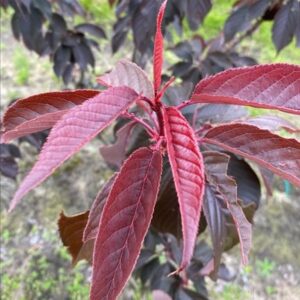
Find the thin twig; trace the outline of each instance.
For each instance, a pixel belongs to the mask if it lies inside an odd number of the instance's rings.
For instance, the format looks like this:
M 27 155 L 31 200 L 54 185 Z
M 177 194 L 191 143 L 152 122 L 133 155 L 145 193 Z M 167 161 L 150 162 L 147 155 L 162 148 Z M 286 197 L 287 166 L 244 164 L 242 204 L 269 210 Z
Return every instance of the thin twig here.
M 158 139 L 159 138 L 159 134 L 148 124 L 143 120 L 139 118 L 133 114 L 128 112 L 126 112 L 122 115 L 141 124 L 146 130 L 150 136 L 150 137 L 154 139 Z
M 180 110 L 189 105 L 193 104 L 190 99 L 188 100 L 186 100 L 184 101 L 176 107 L 179 111 Z

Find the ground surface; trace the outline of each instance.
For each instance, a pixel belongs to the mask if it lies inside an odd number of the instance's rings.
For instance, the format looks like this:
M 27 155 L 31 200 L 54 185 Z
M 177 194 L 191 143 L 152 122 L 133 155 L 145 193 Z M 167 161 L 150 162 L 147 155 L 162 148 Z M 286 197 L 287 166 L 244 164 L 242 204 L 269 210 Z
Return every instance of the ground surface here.
M 17 209 L 8 216 L 6 212 L 9 201 L 21 179 L 34 162 L 36 151 L 26 143 L 21 146 L 23 157 L 20 163 L 20 173 L 17 182 L 1 177 L 1 250 L 2 294 L 3 300 L 16 299 L 86 299 L 89 289 L 87 283 L 90 276 L 90 270 L 84 262 L 71 271 L 70 259 L 59 241 L 56 226 L 56 220 L 59 213 L 63 208 L 69 215 L 88 208 L 99 188 L 110 173 L 99 158 L 98 148 L 102 142 L 96 140 L 77 155 L 44 184 L 29 195 Z M 282 181 L 278 181 L 276 190 L 273 197 L 269 199 L 264 198 L 255 218 L 254 242 L 249 266 L 239 268 L 239 252 L 236 248 L 223 258 L 237 278 L 231 283 L 207 281 L 212 300 L 242 299 L 265 300 L 299 300 L 300 290 L 300 191 L 292 188 L 289 194 L 284 193 Z M 1 37 L 1 109 L 12 99 L 46 91 L 61 89 L 63 85 L 54 78 L 48 58 L 42 59 L 24 49 L 22 45 L 13 39 L 7 20 L 3 19 Z M 104 67 L 97 66 L 99 70 L 108 69 Z M 102 56 L 101 61 L 106 61 Z

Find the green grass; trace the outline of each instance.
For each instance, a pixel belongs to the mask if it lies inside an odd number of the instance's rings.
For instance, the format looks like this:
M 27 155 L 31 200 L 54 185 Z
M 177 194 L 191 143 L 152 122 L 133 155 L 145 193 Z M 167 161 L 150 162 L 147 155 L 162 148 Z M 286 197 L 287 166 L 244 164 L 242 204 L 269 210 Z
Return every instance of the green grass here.
M 252 299 L 251 294 L 247 291 L 245 290 L 237 284 L 235 283 L 229 283 L 227 284 L 226 284 L 221 292 L 212 291 L 210 294 L 211 299 L 218 300 L 233 300 L 231 299 L 238 300 L 248 300 Z
M 13 62 L 15 74 L 14 78 L 15 82 L 19 85 L 23 85 L 27 84 L 30 76 L 30 70 L 31 66 L 28 58 L 23 48 L 19 47 L 17 47 L 14 52 L 13 55 Z
M 115 19 L 114 9 L 110 7 L 110 6 L 107 0 L 79 0 L 80 3 L 86 11 L 94 17 L 93 22 L 96 21 L 95 23 L 96 25 L 98 21 L 100 26 L 104 26 L 112 23 Z

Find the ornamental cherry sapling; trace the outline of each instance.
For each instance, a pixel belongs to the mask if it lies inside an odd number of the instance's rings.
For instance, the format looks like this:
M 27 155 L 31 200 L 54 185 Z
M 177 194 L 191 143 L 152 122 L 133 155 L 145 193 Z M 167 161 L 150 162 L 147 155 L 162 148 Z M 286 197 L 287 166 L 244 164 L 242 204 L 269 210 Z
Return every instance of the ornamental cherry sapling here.
M 294 139 L 286 139 L 273 133 L 262 126 L 246 120 L 215 126 L 207 124 L 200 128 L 193 128 L 182 113 L 182 109 L 192 104 L 217 103 L 242 105 L 263 108 L 275 109 L 294 114 L 300 114 L 300 67 L 295 65 L 278 64 L 232 69 L 202 80 L 195 89 L 190 99 L 183 102 L 177 106 L 168 106 L 161 100 L 172 79 L 161 87 L 161 74 L 163 62 L 163 38 L 161 28 L 167 1 L 160 8 L 157 19 L 157 28 L 154 45 L 153 66 L 153 84 L 138 66 L 125 60 L 118 63 L 116 69 L 97 80 L 108 87 L 105 91 L 83 90 L 59 92 L 42 94 L 17 101 L 7 111 L 3 118 L 4 132 L 2 139 L 5 143 L 16 137 L 53 127 L 37 162 L 20 186 L 11 203 L 10 210 L 14 208 L 27 193 L 47 178 L 65 161 L 78 151 L 88 142 L 111 124 L 120 116 L 131 120 L 123 129 L 130 137 L 132 124 L 140 124 L 148 134 L 150 145 L 136 150 L 127 158 L 120 170 L 104 187 L 97 197 L 87 218 L 85 229 L 82 233 L 83 246 L 93 245 L 93 272 L 91 290 L 91 299 L 116 299 L 124 287 L 131 274 L 137 260 L 146 234 L 149 228 L 160 188 L 163 161 L 163 157 L 168 158 L 178 198 L 181 221 L 183 248 L 181 263 L 174 273 L 181 274 L 189 264 L 192 256 L 197 236 L 204 195 L 206 202 L 204 214 L 211 231 L 215 253 L 207 269 L 216 270 L 220 262 L 220 254 L 225 247 L 222 235 L 214 223 L 213 210 L 217 207 L 228 210 L 236 228 L 240 243 L 243 263 L 247 263 L 251 242 L 251 225 L 246 218 L 237 198 L 237 183 L 228 173 L 229 156 L 220 149 L 246 158 L 290 181 L 294 184 L 300 186 L 300 143 Z M 144 112 L 142 117 L 131 108 L 135 104 Z M 285 125 L 278 119 L 272 122 L 279 127 Z M 201 108 L 194 113 L 201 117 Z

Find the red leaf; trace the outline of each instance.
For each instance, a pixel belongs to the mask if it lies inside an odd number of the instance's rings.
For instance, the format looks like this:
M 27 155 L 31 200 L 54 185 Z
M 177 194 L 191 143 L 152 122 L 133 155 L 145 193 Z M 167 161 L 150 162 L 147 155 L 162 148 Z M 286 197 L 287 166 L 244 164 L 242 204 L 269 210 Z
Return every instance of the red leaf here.
M 111 72 L 100 77 L 96 80 L 101 84 L 107 86 L 111 86 L 115 87 L 122 86 L 127 86 L 133 89 L 138 93 L 143 95 L 150 99 L 154 98 L 153 86 L 147 75 L 139 66 L 134 63 L 124 59 L 117 63 L 115 67 Z
M 272 115 L 262 115 L 264 116 L 253 117 L 255 118 L 250 118 L 242 122 L 243 123 L 255 126 L 261 128 L 259 129 L 264 129 L 272 131 L 277 131 L 283 129 L 291 133 L 295 133 L 300 131 L 300 129 L 299 129 L 290 122 L 289 121 L 278 116 Z
M 271 109 L 276 109 L 295 114 L 300 114 L 300 66 L 284 64 L 271 64 L 269 65 L 263 65 L 241 68 L 237 68 L 228 70 L 203 80 L 198 84 L 192 96 L 192 103 L 218 103 L 242 105 Z
M 228 230 L 225 226 L 225 218 L 223 208 L 223 204 L 227 208 L 231 215 L 237 231 L 240 242 L 242 258 L 244 264 L 248 263 L 248 256 L 251 246 L 251 240 L 252 230 L 251 225 L 246 218 L 242 209 L 237 200 L 237 186 L 235 180 L 227 174 L 229 160 L 230 156 L 216 152 L 211 151 L 209 152 L 205 152 L 205 165 L 209 166 L 206 170 L 206 177 L 209 185 L 207 190 L 210 194 L 206 202 L 214 201 L 216 203 L 209 203 L 210 208 L 209 213 L 216 212 L 216 218 L 214 222 L 211 220 L 207 220 L 211 229 L 213 236 L 214 236 L 213 241 L 215 256 L 214 266 L 217 268 L 220 261 L 222 251 L 226 246 L 224 234 L 224 230 L 227 231 L 227 235 L 230 236 Z M 219 247 L 217 243 L 221 243 Z
M 164 1 L 160 8 L 157 18 L 156 31 L 154 43 L 153 65 L 154 87 L 155 95 L 156 95 L 160 88 L 161 82 L 161 77 L 163 61 L 163 46 L 164 48 L 163 35 L 161 29 L 164 14 L 167 3 L 167 1 L 168 0 Z
M 131 105 L 139 96 L 133 90 L 126 87 L 121 87 L 117 88 L 111 88 L 85 102 L 81 105 L 76 107 L 62 117 L 62 118 L 53 128 L 40 154 L 38 161 L 22 183 L 15 195 L 11 203 L 10 210 L 14 208 L 24 195 L 43 181 L 49 176 L 66 160 L 81 149 L 82 147 L 105 128 Z
M 88 219 L 83 235 L 83 242 L 87 242 L 89 240 L 94 239 L 97 237 L 100 220 L 101 215 L 108 196 L 113 184 L 116 177 L 116 175 L 113 175 L 98 194 L 96 197 L 90 210 L 90 215 L 89 213 Z
M 113 145 L 105 146 L 104 146 L 100 148 L 100 152 L 106 162 L 114 166 L 121 167 L 122 164 L 126 157 L 126 151 L 128 140 L 132 131 L 137 122 L 133 121 L 128 123 L 119 129 L 116 134 L 117 138 L 117 140 Z
M 116 179 L 104 208 L 100 223 L 99 231 L 94 250 L 94 257 L 93 274 L 90 300 L 114 300 L 120 293 L 127 281 L 134 267 L 151 220 L 157 196 L 162 169 L 162 158 L 160 152 L 151 150 L 146 148 L 140 148 L 131 155 L 125 163 Z
M 181 265 L 179 271 L 187 266 L 193 254 L 199 223 L 201 209 L 204 189 L 204 170 L 203 159 L 196 143 L 196 139 L 192 129 L 186 120 L 176 108 L 172 107 L 168 107 L 164 112 L 165 134 L 167 142 L 167 148 L 177 194 L 180 208 L 183 236 L 183 255 Z
M 86 212 L 72 216 L 67 216 L 61 211 L 60 217 L 58 221 L 59 231 L 60 236 L 64 246 L 67 247 L 72 257 L 72 262 L 74 266 L 79 260 L 84 259 L 88 260 L 90 263 L 92 260 L 92 253 L 93 247 L 92 249 L 93 242 L 84 244 L 82 241 L 83 231 L 86 225 L 90 211 L 86 211 Z
M 5 142 L 8 142 L 13 139 L 29 134 L 47 129 L 53 127 L 58 120 L 69 110 L 76 106 L 81 104 L 88 99 L 93 97 L 100 93 L 99 91 L 91 90 L 77 90 L 73 91 L 53 92 L 35 95 L 30 97 L 18 100 L 9 107 L 3 118 L 4 133 L 1 139 Z
M 296 185 L 300 186 L 300 143 L 294 139 L 285 139 L 266 130 L 250 125 L 235 123 L 236 124 L 221 125 L 208 131 L 203 139 L 203 142 L 216 145 L 236 154 L 240 155 L 251 160 L 281 176 Z

